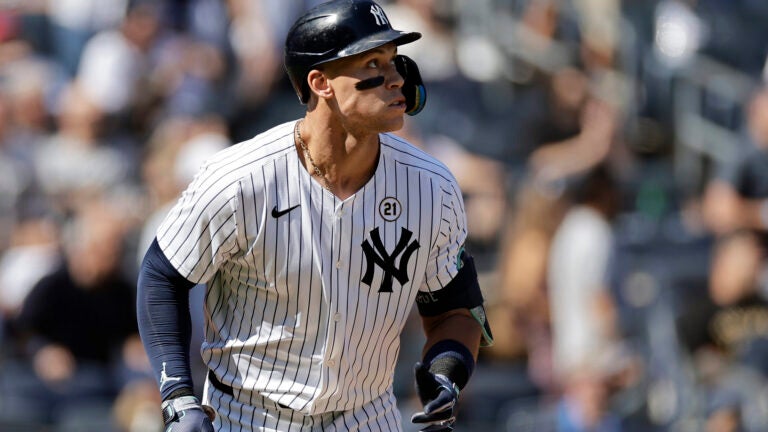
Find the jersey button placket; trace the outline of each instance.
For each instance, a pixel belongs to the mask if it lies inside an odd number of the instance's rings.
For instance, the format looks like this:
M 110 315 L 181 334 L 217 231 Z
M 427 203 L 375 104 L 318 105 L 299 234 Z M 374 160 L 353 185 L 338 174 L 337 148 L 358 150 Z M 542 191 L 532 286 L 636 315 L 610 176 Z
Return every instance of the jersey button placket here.
M 345 213 L 344 208 L 344 203 L 338 203 L 334 210 L 333 215 L 334 222 L 338 229 L 342 222 Z M 326 358 L 324 362 L 326 367 L 330 368 L 334 368 L 338 365 L 337 360 L 333 359 L 334 353 L 328 353 Z M 341 321 L 342 317 L 341 313 L 335 313 L 330 317 L 332 322 L 337 324 Z M 334 264 L 336 269 L 341 269 L 343 265 L 342 260 L 338 259 Z M 339 327 L 335 325 L 331 327 L 339 329 Z
M 344 205 L 345 204 L 341 203 L 336 206 L 334 214 L 335 220 L 336 218 L 337 223 L 340 222 L 340 221 L 344 214 Z
M 345 212 L 344 211 L 344 205 L 345 204 L 341 203 L 336 207 L 334 214 L 335 224 L 340 225 Z M 336 269 L 341 269 L 343 264 L 341 260 L 337 260 L 335 264 Z

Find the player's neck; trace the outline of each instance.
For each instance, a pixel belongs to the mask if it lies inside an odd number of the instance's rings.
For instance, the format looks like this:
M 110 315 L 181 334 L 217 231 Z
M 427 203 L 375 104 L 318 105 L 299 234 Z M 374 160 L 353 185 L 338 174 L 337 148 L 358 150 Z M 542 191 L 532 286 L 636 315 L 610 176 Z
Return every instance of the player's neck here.
M 374 174 L 378 162 L 379 148 L 378 133 L 358 133 L 346 130 L 340 123 L 328 121 L 309 115 L 300 124 L 300 135 L 309 153 L 309 158 L 297 142 L 297 149 L 305 167 L 311 175 L 339 198 L 346 199 L 361 189 Z

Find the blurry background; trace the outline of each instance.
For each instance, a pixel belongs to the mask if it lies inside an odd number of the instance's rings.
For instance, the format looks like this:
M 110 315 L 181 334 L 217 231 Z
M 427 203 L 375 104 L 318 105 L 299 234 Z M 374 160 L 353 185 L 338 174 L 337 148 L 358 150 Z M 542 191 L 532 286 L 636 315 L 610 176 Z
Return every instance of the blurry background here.
M 382 2 L 395 28 L 423 32 L 423 39 L 400 50 L 417 61 L 428 89 L 428 107 L 398 132 L 448 164 L 464 191 L 470 236 L 467 247 L 475 256 L 497 344 L 482 351 L 479 365 L 460 404 L 459 431 L 768 431 L 768 273 L 765 266 L 768 241 L 768 79 L 768 2 L 755 0 L 401 0 Z M 304 113 L 281 67 L 282 43 L 292 21 L 318 0 L 0 0 L 0 431 L 161 431 L 157 389 L 136 331 L 134 298 L 137 267 L 158 222 L 210 154 Z M 405 331 L 395 386 L 406 422 L 416 408 L 411 369 L 423 342 L 418 318 L 412 317 Z M 192 290 L 196 344 L 201 338 L 200 286 Z M 203 378 L 197 345 L 191 348 L 200 385 Z

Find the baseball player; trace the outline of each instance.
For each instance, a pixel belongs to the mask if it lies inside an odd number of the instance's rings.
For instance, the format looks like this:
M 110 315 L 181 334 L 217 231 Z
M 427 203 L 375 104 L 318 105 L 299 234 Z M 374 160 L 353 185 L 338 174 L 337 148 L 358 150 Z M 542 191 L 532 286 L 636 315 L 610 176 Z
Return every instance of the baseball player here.
M 415 366 L 416 389 L 425 407 L 410 419 L 428 431 L 452 431 L 458 395 L 472 374 L 479 345 L 492 343 L 472 258 L 462 248 L 467 234 L 462 196 L 453 176 L 441 163 L 390 132 L 402 128 L 405 113 L 416 114 L 423 108 L 427 96 L 414 61 L 397 54 L 397 46 L 419 40 L 420 33 L 395 31 L 381 7 L 371 0 L 335 0 L 316 7 L 297 20 L 287 35 L 284 57 L 286 70 L 301 102 L 307 105 L 305 118 L 280 125 L 251 139 L 228 148 L 208 160 L 161 225 L 144 259 L 138 283 L 138 308 L 140 332 L 158 380 L 166 432 L 231 431 L 400 431 L 402 426 L 392 388 L 400 334 L 413 303 L 417 303 L 427 338 L 422 361 Z M 205 340 L 200 351 L 208 369 L 202 403 L 193 395 L 188 353 L 190 326 L 188 288 L 205 282 Z

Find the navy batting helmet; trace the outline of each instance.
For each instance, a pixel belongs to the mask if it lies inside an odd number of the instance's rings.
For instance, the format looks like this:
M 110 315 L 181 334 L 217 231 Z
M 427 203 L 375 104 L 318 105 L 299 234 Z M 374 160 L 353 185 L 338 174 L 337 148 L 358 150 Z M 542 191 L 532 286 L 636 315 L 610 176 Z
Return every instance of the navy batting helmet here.
M 404 32 L 393 29 L 381 6 L 370 0 L 334 0 L 314 7 L 296 21 L 287 34 L 284 55 L 284 65 L 293 86 L 301 102 L 306 104 L 311 96 L 307 80 L 308 73 L 319 65 L 334 60 L 358 54 L 392 42 L 398 45 L 410 43 L 420 38 L 421 34 L 417 32 Z

